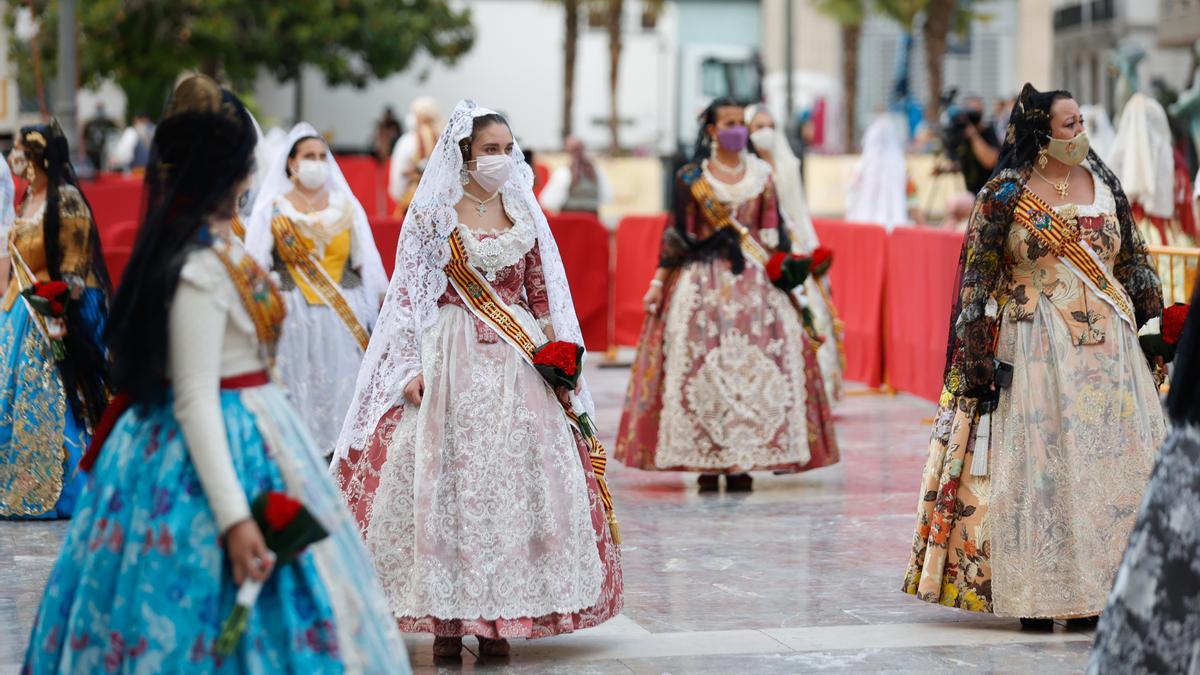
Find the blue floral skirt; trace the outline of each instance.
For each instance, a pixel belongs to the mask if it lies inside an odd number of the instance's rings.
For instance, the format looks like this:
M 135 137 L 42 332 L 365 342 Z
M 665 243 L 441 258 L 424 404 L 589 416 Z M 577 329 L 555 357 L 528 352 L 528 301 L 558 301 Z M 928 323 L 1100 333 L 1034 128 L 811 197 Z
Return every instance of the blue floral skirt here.
M 222 623 L 234 606 L 236 591 L 231 568 L 218 540 L 218 528 L 169 402 L 125 412 L 105 444 L 49 580 L 25 656 L 27 673 L 165 672 L 278 673 L 409 673 L 406 654 L 356 529 L 302 423 L 277 387 L 267 386 L 221 393 L 221 405 L 235 471 L 249 501 L 267 490 L 284 490 L 304 503 L 331 534 L 292 562 L 275 569 L 264 586 L 235 653 L 223 659 L 212 650 Z
M 91 437 L 66 398 L 61 376 L 49 348 L 24 302 L 18 299 L 9 312 L 0 311 L 0 518 L 67 519 L 74 511 L 86 479 L 76 469 Z M 95 344 L 102 345 L 105 318 L 103 293 L 96 289 L 87 289 L 80 300 L 84 316 L 88 318 L 90 337 Z

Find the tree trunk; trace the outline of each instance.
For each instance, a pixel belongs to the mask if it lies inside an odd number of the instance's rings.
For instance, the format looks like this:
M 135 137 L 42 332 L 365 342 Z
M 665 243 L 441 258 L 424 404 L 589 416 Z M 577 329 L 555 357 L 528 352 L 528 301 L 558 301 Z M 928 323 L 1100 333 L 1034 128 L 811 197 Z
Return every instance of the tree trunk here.
M 925 112 L 925 121 L 932 125 L 936 125 L 940 115 L 943 84 L 944 59 L 953 16 L 956 9 L 957 0 L 930 0 L 926 11 L 923 32 L 929 88 L 929 99 Z
M 302 66 L 297 69 L 297 73 L 294 79 L 293 104 L 293 113 L 294 117 L 293 124 L 297 124 L 304 120 L 304 97 L 303 74 L 303 68 Z
M 857 82 L 858 73 L 859 45 L 861 33 L 861 23 L 843 24 L 841 28 L 843 59 L 842 65 L 843 93 L 846 127 L 844 132 L 845 138 L 846 152 L 852 152 L 855 147 L 856 130 Z
M 608 19 L 610 72 L 609 77 L 610 99 L 609 112 L 610 150 L 611 154 L 618 154 L 620 149 L 619 128 L 620 124 L 618 100 L 619 66 L 622 47 L 622 21 L 624 0 L 609 0 L 609 15 Z
M 574 86 L 576 71 L 576 61 L 578 44 L 579 14 L 580 0 L 563 0 L 565 25 L 562 124 L 562 135 L 563 141 L 573 134 L 573 118 Z

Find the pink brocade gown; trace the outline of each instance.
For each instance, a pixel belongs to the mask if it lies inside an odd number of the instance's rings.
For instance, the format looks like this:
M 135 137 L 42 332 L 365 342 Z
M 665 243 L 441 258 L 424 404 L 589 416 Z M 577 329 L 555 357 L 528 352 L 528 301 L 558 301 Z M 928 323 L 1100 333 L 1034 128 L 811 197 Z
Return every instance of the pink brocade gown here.
M 660 310 L 646 318 L 632 371 L 614 453 L 623 464 L 640 469 L 732 473 L 756 470 L 797 472 L 835 464 L 840 458 L 816 351 L 788 297 L 771 284 L 762 268 L 748 262 L 741 274 L 735 274 L 728 259 L 720 256 L 689 260 L 678 266 L 665 284 Z M 778 240 L 779 216 L 769 176 L 754 183 L 756 165 L 752 163 L 742 184 L 720 185 L 696 167 L 681 170 L 675 192 L 689 202 L 676 208 L 676 213 L 687 213 L 687 235 L 698 241 L 714 235 L 703 214 L 691 201 L 689 180 L 709 180 L 718 199 L 730 201 L 738 222 L 769 248 Z M 669 257 L 681 240 L 670 225 L 664 235 L 664 250 Z
M 338 482 L 356 518 L 401 630 L 446 636 L 543 637 L 597 625 L 620 613 L 623 599 L 620 553 L 610 534 L 586 447 L 565 418 L 559 403 L 540 375 L 509 345 L 467 311 L 453 289 L 448 287 L 441 300 L 436 326 L 425 335 L 421 348 L 425 393 L 419 408 L 406 403 L 383 417 L 365 449 L 353 449 L 338 469 Z M 501 236 L 477 235 L 462 227 L 473 265 L 485 273 L 531 335 L 539 335 L 550 317 L 536 240 L 531 225 L 520 222 Z

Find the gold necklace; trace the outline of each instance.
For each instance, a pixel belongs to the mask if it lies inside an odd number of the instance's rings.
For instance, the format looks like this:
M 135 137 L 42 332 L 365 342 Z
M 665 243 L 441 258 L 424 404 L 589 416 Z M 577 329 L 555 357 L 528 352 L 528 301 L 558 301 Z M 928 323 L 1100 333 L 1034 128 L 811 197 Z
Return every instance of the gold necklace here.
M 1068 171 L 1068 173 L 1061 182 L 1055 182 L 1046 177 L 1035 168 L 1033 170 L 1034 173 L 1053 188 L 1061 199 L 1067 198 L 1070 187 L 1069 180 L 1073 171 L 1074 167 L 1071 167 Z
M 465 196 L 477 203 L 475 209 L 479 217 L 483 217 L 487 212 L 487 204 L 494 200 L 500 193 L 498 191 L 484 201 L 480 199 L 464 189 L 463 192 Z

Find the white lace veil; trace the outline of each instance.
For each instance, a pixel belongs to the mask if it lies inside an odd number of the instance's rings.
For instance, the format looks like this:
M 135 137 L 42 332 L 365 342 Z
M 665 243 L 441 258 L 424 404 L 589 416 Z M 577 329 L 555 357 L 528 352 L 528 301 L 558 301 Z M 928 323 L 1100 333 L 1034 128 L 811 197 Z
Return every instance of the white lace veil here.
M 277 199 L 291 191 L 293 186 L 286 172 L 288 155 L 299 139 L 322 137 L 309 123 L 301 122 L 293 128 L 270 162 L 269 168 L 262 177 L 247 224 L 246 237 L 246 250 L 261 264 L 270 269 L 274 240 L 271 224 Z M 388 281 L 365 210 L 353 194 L 333 155 L 330 151 L 327 160 L 330 167 L 330 176 L 326 186 L 330 192 L 344 195 L 353 212 L 352 264 L 359 269 L 368 298 L 378 299 L 386 290 Z
M 15 184 L 8 163 L 4 158 L 0 156 L 0 245 L 7 241 L 8 234 L 15 221 L 16 215 L 14 203 L 15 197 Z M 0 253 L 0 257 L 8 257 L 8 251 L 5 247 Z
M 770 152 L 774 163 L 773 170 L 774 183 L 781 211 L 786 218 L 793 241 L 794 250 L 798 253 L 809 253 L 820 244 L 807 205 L 800 171 L 801 161 L 794 153 L 787 139 L 786 131 L 776 124 L 775 147 L 764 149 Z M 747 127 L 760 112 L 775 118 L 764 105 L 751 105 L 745 109 L 745 122 Z
M 359 373 L 356 392 L 336 447 L 335 463 L 352 449 L 363 449 L 383 415 L 402 403 L 402 390 L 420 371 L 420 347 L 423 336 L 436 322 L 439 299 L 448 287 L 444 268 L 450 257 L 448 238 L 459 222 L 455 206 L 464 196 L 459 172 L 464 164 L 458 142 L 471 136 L 475 119 L 495 112 L 478 106 L 473 101 L 463 100 L 456 106 L 429 159 L 405 219 L 397 251 L 396 266 L 387 295 Z M 503 201 L 517 213 L 528 214 L 535 226 L 556 339 L 584 344 L 560 255 L 545 217 L 532 191 L 533 174 L 518 145 L 514 143 L 513 156 L 515 171 L 500 191 Z M 585 383 L 579 397 L 591 417 L 595 419 L 594 404 Z

